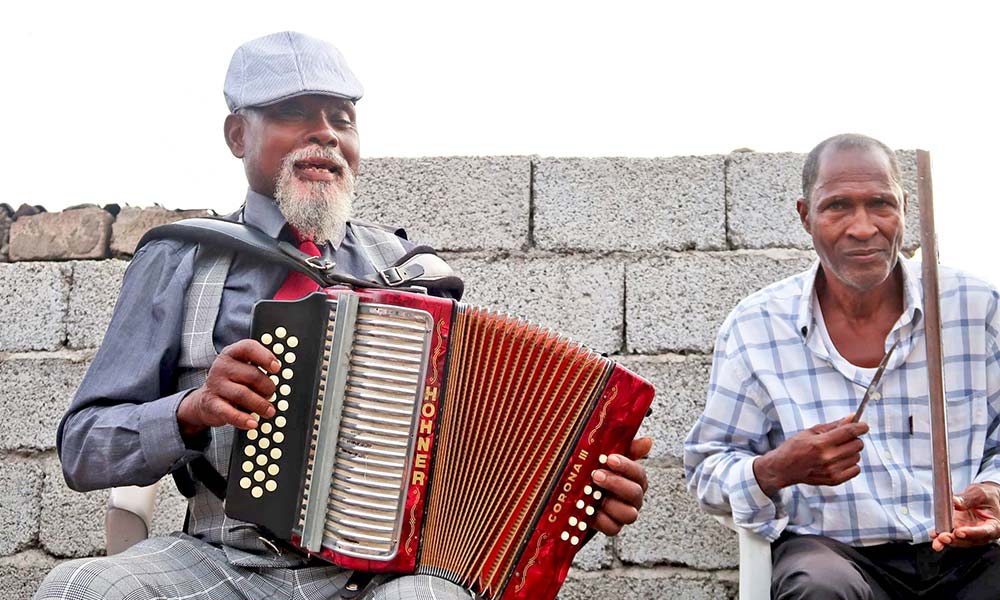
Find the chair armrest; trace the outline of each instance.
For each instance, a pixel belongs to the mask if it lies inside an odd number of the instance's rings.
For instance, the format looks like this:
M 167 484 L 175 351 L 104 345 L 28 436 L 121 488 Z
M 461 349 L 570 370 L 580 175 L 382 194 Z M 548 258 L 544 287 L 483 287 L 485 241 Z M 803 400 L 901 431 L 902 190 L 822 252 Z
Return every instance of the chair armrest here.
M 772 564 L 771 551 L 771 546 L 769 541 L 747 529 L 735 525 L 731 516 L 721 516 L 715 515 L 716 519 L 729 528 L 737 532 L 739 541 L 739 600 L 770 600 Z
M 108 555 L 116 554 L 147 538 L 150 530 L 155 507 L 158 482 L 146 487 L 130 486 L 112 488 L 108 501 L 106 516 L 106 549 Z

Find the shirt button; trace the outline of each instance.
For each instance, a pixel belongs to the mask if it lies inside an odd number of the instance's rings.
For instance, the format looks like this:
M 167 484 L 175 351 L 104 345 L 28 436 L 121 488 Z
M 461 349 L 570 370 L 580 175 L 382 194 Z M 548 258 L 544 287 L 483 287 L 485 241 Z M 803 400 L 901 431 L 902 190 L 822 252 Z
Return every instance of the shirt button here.
M 890 452 L 885 452 L 884 455 L 883 454 L 885 460 L 890 461 L 892 460 L 892 456 Z
M 875 391 L 870 396 L 870 400 L 875 401 L 881 400 L 881 396 L 879 392 Z
M 899 509 L 900 514 L 904 515 L 908 515 L 910 513 L 909 512 L 908 508 L 904 506 Z

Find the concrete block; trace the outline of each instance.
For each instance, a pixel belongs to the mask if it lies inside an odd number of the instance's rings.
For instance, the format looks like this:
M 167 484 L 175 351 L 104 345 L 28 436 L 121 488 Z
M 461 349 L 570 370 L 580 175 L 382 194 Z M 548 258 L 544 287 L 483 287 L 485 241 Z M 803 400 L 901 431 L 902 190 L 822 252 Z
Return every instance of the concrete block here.
M 590 571 L 602 569 L 610 567 L 613 563 L 613 547 L 611 541 L 603 533 L 597 533 L 576 555 L 573 562 L 573 567 L 586 571 Z
M 48 450 L 54 448 L 58 424 L 87 368 L 87 364 L 78 357 L 50 356 L 41 355 L 32 357 L 20 356 L 0 361 L 0 381 L 4 381 L 4 388 L 0 395 L 0 414 L 12 416 L 0 430 L 0 450 Z
M 81 261 L 72 263 L 72 284 L 70 289 L 66 321 L 67 343 L 70 348 L 95 348 L 99 346 L 110 321 L 128 262 L 121 260 L 105 260 L 103 261 Z
M 9 456 L 0 465 L 0 529 L 3 533 L 0 537 L 0 556 L 6 556 L 30 547 L 38 537 L 43 475 L 42 469 L 33 463 L 15 456 Z
M 30 550 L 12 556 L 0 558 L 0 598 L 11 600 L 31 600 L 44 578 L 60 561 L 53 558 L 37 550 Z
M 629 352 L 652 353 L 667 351 L 691 351 L 710 354 L 719 326 L 741 298 L 774 282 L 806 269 L 814 259 L 814 253 L 797 250 L 768 250 L 749 252 L 706 253 L 686 253 L 638 261 L 627 265 L 627 299 L 626 316 L 628 348 Z
M 736 534 L 723 526 L 702 511 L 693 497 L 688 494 L 682 468 L 646 464 L 649 486 L 642 511 L 637 522 L 623 529 L 617 538 L 616 549 L 618 556 L 623 562 L 644 565 L 668 563 L 684 565 L 699 569 L 733 568 L 738 565 L 738 544 Z
M 610 260 L 594 260 L 582 261 L 571 257 L 487 259 L 455 256 L 448 261 L 466 282 L 464 302 L 510 313 L 567 336 L 599 352 L 616 352 L 622 347 L 623 266 Z
M 106 258 L 108 255 L 113 215 L 97 207 L 86 207 L 57 213 L 43 213 L 19 218 L 12 224 L 10 234 L 10 257 L 11 261 L 94 259 Z
M 9 248 L 9 240 L 10 228 L 13 222 L 13 218 L 9 212 L 5 210 L 0 210 L 0 262 L 8 262 Z
M 182 530 L 187 509 L 187 500 L 178 492 L 171 476 L 166 476 L 160 481 L 157 493 L 156 507 L 150 532 L 150 537 L 162 536 Z
M 653 569 L 630 568 L 587 573 L 572 569 L 558 596 L 558 600 L 604 600 L 613 598 L 619 600 L 716 600 L 735 599 L 735 586 L 714 573 L 710 573 L 666 567 Z
M 46 461 L 42 501 L 41 522 L 39 539 L 44 549 L 52 555 L 62 557 L 82 557 L 103 553 L 105 545 L 105 512 L 109 491 L 105 490 L 83 493 L 73 491 L 66 486 L 58 459 L 53 458 Z
M 711 365 L 711 357 L 700 355 L 661 355 L 657 356 L 629 356 L 620 358 L 623 365 L 648 379 L 654 386 L 656 393 L 652 407 L 652 414 L 646 418 L 638 434 L 652 437 L 655 441 L 650 458 L 672 457 L 679 460 L 683 457 L 683 442 L 694 422 L 704 409 Z
M 715 155 L 663 158 L 544 158 L 535 160 L 533 189 L 535 201 L 534 238 L 539 249 L 588 251 L 718 249 L 725 248 L 725 213 L 724 156 Z
M 733 248 L 758 248 L 787 247 L 812 249 L 811 239 L 802 227 L 795 206 L 796 200 L 802 196 L 801 175 L 806 155 L 798 153 L 769 153 L 739 152 L 729 155 L 726 179 L 727 184 L 729 240 Z M 911 250 L 919 245 L 919 208 L 917 198 L 916 160 L 914 151 L 897 151 L 897 158 L 900 164 L 904 189 L 910 192 L 904 247 Z
M 150 229 L 154 227 L 174 222 L 182 219 L 189 218 L 210 216 L 212 212 L 208 210 L 168 210 L 158 206 L 147 208 L 125 207 L 120 210 L 112 226 L 111 240 L 110 245 L 111 256 L 120 257 L 127 257 L 132 255 L 141 237 Z
M 391 158 L 376 158 L 363 161 L 359 175 L 355 211 L 359 218 L 406 229 L 410 239 L 418 243 L 430 245 L 440 250 L 521 249 L 528 244 L 531 164 L 529 157 L 442 157 L 409 159 Z
M 0 351 L 12 352 L 38 350 L 54 350 L 62 346 L 65 336 L 65 314 L 69 288 L 69 270 L 65 265 L 33 263 L 17 264 L 0 264 L 0 314 L 4 323 L 0 330 Z

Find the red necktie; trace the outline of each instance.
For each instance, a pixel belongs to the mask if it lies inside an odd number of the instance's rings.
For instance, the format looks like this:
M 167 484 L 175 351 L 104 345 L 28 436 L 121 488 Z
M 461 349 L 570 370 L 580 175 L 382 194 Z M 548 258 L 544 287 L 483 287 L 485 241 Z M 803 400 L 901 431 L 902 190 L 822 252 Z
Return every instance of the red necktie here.
M 275 300 L 295 300 L 303 297 L 319 289 L 319 285 L 307 276 L 297 271 L 290 270 L 286 279 L 274 297 Z M 302 241 L 299 245 L 299 250 L 311 256 L 321 256 L 318 247 L 309 239 Z

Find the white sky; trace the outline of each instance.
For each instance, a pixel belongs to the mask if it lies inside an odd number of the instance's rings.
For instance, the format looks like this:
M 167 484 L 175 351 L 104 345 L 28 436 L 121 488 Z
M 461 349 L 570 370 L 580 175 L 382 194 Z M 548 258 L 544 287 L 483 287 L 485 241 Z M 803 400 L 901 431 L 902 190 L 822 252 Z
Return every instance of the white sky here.
M 492 2 L 277 2 L 19 2 L 6 4 L 0 26 L 3 131 L 0 165 L 8 189 L 0 202 L 41 204 L 52 210 L 84 202 L 230 210 L 240 203 L 245 187 L 240 163 L 229 155 L 221 134 L 226 109 L 220 89 L 231 53 L 243 40 L 290 28 L 331 40 L 342 49 L 367 90 L 358 107 L 365 156 L 417 156 L 531 154 L 559 156 L 658 156 L 722 153 L 745 146 L 760 151 L 805 151 L 830 134 L 853 130 L 872 135 L 897 148 L 928 148 L 934 156 L 935 202 L 942 260 L 1000 283 L 1000 261 L 995 260 L 999 208 L 989 183 L 996 164 L 994 149 L 1000 139 L 997 28 L 1000 5 L 993 3 L 875 1 L 775 2 Z

